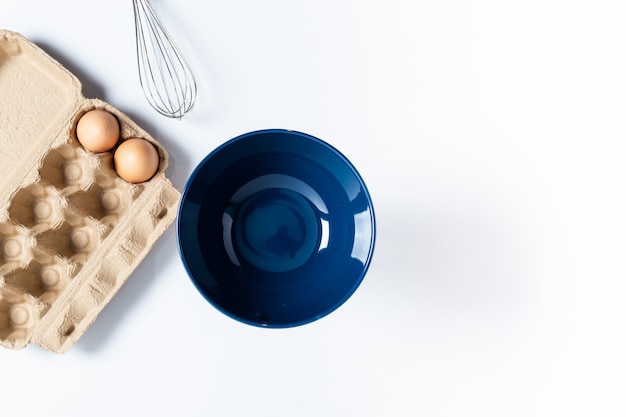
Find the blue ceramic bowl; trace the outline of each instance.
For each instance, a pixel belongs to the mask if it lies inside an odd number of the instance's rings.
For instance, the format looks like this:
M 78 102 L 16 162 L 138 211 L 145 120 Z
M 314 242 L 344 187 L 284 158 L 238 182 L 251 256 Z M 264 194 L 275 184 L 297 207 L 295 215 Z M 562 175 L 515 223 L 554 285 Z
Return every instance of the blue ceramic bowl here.
M 198 290 L 216 308 L 232 318 L 251 325 L 276 328 L 302 325 L 318 319 L 334 311 L 354 293 L 367 271 L 373 252 L 375 237 L 375 217 L 370 196 L 362 179 L 350 162 L 332 146 L 307 134 L 285 130 L 263 130 L 242 135 L 223 144 L 207 156 L 193 172 L 184 190 L 178 215 L 178 239 L 180 255 L 187 271 Z

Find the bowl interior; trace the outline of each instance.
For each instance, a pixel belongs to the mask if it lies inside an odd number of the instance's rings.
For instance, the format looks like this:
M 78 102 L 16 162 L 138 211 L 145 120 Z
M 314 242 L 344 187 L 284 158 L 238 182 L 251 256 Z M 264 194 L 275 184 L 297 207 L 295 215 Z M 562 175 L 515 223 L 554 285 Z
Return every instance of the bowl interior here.
M 375 225 L 371 198 L 358 172 L 344 156 L 325 142 L 306 134 L 283 130 L 265 130 L 242 135 L 217 148 L 198 165 L 185 188 L 179 211 L 178 234 L 181 257 L 194 284 L 209 302 L 224 313 L 244 323 L 268 327 L 289 327 L 308 323 L 332 312 L 350 297 L 363 279 L 370 262 L 374 245 Z

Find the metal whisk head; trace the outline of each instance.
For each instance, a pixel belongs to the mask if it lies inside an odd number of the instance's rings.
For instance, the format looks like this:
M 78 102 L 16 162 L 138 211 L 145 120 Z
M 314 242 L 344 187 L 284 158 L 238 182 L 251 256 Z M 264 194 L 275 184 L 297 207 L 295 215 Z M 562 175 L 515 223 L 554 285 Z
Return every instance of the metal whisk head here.
M 180 119 L 192 108 L 195 102 L 197 90 L 195 79 L 189 66 L 148 0 L 133 0 L 136 35 L 137 58 L 140 81 L 146 97 L 153 108 L 163 115 L 168 117 Z

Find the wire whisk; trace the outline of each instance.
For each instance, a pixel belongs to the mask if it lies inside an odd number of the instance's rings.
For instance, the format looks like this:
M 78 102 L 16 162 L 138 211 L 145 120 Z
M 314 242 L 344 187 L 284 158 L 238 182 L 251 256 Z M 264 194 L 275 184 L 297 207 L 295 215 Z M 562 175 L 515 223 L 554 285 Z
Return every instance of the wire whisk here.
M 148 0 L 133 0 L 135 25 L 138 71 L 141 85 L 148 101 L 153 108 L 162 115 L 180 120 L 187 112 L 191 110 L 196 100 L 197 88 L 194 76 L 187 62 Z

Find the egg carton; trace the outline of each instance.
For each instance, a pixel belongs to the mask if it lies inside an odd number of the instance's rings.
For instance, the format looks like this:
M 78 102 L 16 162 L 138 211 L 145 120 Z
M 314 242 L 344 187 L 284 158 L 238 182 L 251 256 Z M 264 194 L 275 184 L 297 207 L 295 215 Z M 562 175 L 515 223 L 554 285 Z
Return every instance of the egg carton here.
M 79 79 L 21 34 L 0 29 L 0 346 L 11 349 L 20 349 L 33 342 L 50 351 L 63 353 L 73 346 L 119 289 L 174 219 L 181 194 L 164 175 L 169 155 L 161 145 L 123 113 L 102 100 L 84 98 Z M 121 138 L 140 137 L 149 141 L 158 149 L 160 164 L 156 175 L 144 183 L 132 184 L 121 179 L 115 172 L 112 152 L 93 153 L 84 149 L 77 140 L 75 132 L 78 120 L 84 113 L 95 108 L 107 110 L 120 122 Z

